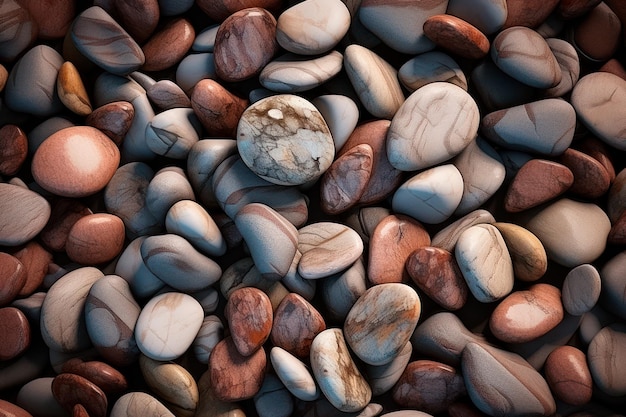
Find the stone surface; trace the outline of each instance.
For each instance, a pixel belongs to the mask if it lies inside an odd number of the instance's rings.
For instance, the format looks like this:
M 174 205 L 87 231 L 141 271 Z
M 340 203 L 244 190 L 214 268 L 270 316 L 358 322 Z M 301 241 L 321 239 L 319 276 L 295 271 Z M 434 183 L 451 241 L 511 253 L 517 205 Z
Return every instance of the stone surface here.
M 429 17 L 424 23 L 423 29 L 426 36 L 430 39 L 439 47 L 463 58 L 472 59 L 480 59 L 484 57 L 489 53 L 490 45 L 488 38 L 476 27 L 464 20 L 449 14 L 440 14 Z
M 165 283 L 149 270 L 145 264 L 141 255 L 141 246 L 148 236 L 142 236 L 132 240 L 121 254 L 115 266 L 115 274 L 125 279 L 129 284 L 132 292 L 136 297 L 141 298 L 150 297 L 166 285 Z
M 339 73 L 342 68 L 343 62 L 343 55 L 337 51 L 332 51 L 327 54 L 320 57 L 312 58 L 305 57 L 290 53 L 281 56 L 267 64 L 263 69 L 259 75 L 259 80 L 262 86 L 272 91 L 280 93 L 292 93 L 310 90 L 324 83 Z
M 507 18 L 504 27 L 506 28 L 514 26 L 523 26 L 531 28 L 537 26 L 544 21 L 557 6 L 559 2 L 555 0 L 541 1 L 534 0 L 530 1 L 516 0 L 507 0 Z
M 135 112 L 133 105 L 129 102 L 125 101 L 119 101 L 106 104 L 95 109 L 89 114 L 85 120 L 85 124 L 96 128 L 104 133 L 119 146 L 122 142 L 131 125 Z
M 274 318 L 270 336 L 273 344 L 300 358 L 305 358 L 309 356 L 311 343 L 317 334 L 326 329 L 325 321 L 323 317 L 316 308 L 305 299 L 299 295 L 294 293 L 289 293 L 280 303 L 274 314 Z
M 76 262 L 87 265 L 101 264 L 112 260 L 123 251 L 125 236 L 125 230 L 123 222 L 120 218 L 114 215 L 106 213 L 98 213 L 84 216 L 77 220 L 68 232 L 65 248 L 66 252 L 71 259 Z
M 585 353 L 578 349 L 572 346 L 562 346 L 555 349 L 547 358 L 544 368 L 546 379 L 552 391 L 557 398 L 566 403 L 573 405 L 582 405 L 587 403 L 591 400 L 593 384 Z
M 129 392 L 121 396 L 114 404 L 111 410 L 110 417 L 136 417 L 148 415 L 152 415 L 166 417 L 173 417 L 174 415 L 167 407 L 154 397 L 144 392 L 140 392 Z
M 618 371 L 620 369 L 612 364 L 622 362 L 625 353 L 626 337 L 624 326 L 620 324 L 605 327 L 596 334 L 589 345 L 587 352 L 587 360 L 593 381 L 603 392 L 611 396 L 622 396 L 626 391 L 626 378 L 624 374 Z
M 84 361 L 79 358 L 73 358 L 62 364 L 62 372 L 78 375 L 90 381 L 100 388 L 106 394 L 116 394 L 125 391 L 128 387 L 128 383 L 125 376 L 121 372 L 104 362 L 98 361 Z
M 200 399 L 196 411 L 196 415 L 207 417 L 245 417 L 245 413 L 239 403 L 223 401 L 216 396 L 212 387 L 211 374 L 208 370 L 202 374 L 197 383 L 200 395 Z
M 234 290 L 229 296 L 224 312 L 232 340 L 240 355 L 247 357 L 251 355 L 259 349 L 269 337 L 272 329 L 273 319 L 272 305 L 268 296 L 262 291 L 253 287 L 245 287 Z
M 405 62 L 398 70 L 398 77 L 403 86 L 412 92 L 429 83 L 436 82 L 449 82 L 467 90 L 468 86 L 466 76 L 457 62 L 449 55 L 440 51 L 431 51 L 419 55 Z
M 11 124 L 6 124 L 0 128 L 0 174 L 10 176 L 14 175 L 18 172 L 25 161 L 28 154 L 28 141 L 25 132 L 19 126 Z
M 6 183 L 0 183 L 0 210 L 3 214 L 0 224 L 0 244 L 7 246 L 15 246 L 23 244 L 27 242 L 38 234 L 45 226 L 50 216 L 51 210 L 49 203 L 40 195 L 35 192 L 19 186 Z
M 439 247 L 448 250 L 449 252 L 453 252 L 460 235 L 468 228 L 478 224 L 495 223 L 495 219 L 489 211 L 482 209 L 478 209 L 467 214 L 444 228 L 432 237 L 432 246 Z
M 273 183 L 284 185 L 299 185 L 318 178 L 330 167 L 334 158 L 334 143 L 328 127 L 320 113 L 309 101 L 294 95 L 285 94 L 266 98 L 254 103 L 244 111 L 237 127 L 237 146 L 242 159 L 251 170 L 261 177 Z
M 183 237 L 205 254 L 215 256 L 220 256 L 225 254 L 227 249 L 225 241 L 220 230 L 214 220 L 206 210 L 199 204 L 190 200 L 181 200 L 173 205 L 168 211 L 165 220 L 166 230 L 170 233 L 174 233 Z
M 207 364 L 212 351 L 219 341 L 223 339 L 224 327 L 220 318 L 215 315 L 210 315 L 205 317 L 202 325 L 193 343 L 193 348 L 196 359 L 203 364 Z
M 543 277 L 547 270 L 548 266 L 547 254 L 540 240 L 532 233 L 526 229 L 513 223 L 497 222 L 493 224 L 500 232 L 506 244 L 512 260 L 514 273 L 516 278 L 523 281 L 535 281 Z
M 53 255 L 40 245 L 36 240 L 28 242 L 22 249 L 12 254 L 24 265 L 26 272 L 26 281 L 19 292 L 19 296 L 26 296 L 30 295 L 40 288 L 40 286 L 44 283 L 46 275 L 53 272 Z
M 108 400 L 105 393 L 96 385 L 87 379 L 75 374 L 67 373 L 61 373 L 55 377 L 52 383 L 52 391 L 54 396 L 62 407 L 69 411 L 73 409 L 75 405 L 79 404 L 84 406 L 89 416 L 98 417 L 105 417 L 107 413 Z
M 475 26 L 485 34 L 490 35 L 498 31 L 505 23 L 507 16 L 507 0 L 479 0 L 475 1 L 470 4 L 462 0 L 449 0 L 446 13 L 461 18 Z
M 186 18 L 177 18 L 170 21 L 161 29 L 150 38 L 142 47 L 145 58 L 145 62 L 141 68 L 145 71 L 160 71 L 171 67 L 179 63 L 191 47 L 195 36 L 195 31 L 191 23 Z
M 24 313 L 15 307 L 4 307 L 0 309 L 0 360 L 7 361 L 15 358 L 22 354 L 30 345 L 31 337 L 31 330 L 30 325 Z
M 311 373 L 303 362 L 282 348 L 274 346 L 270 352 L 270 359 L 273 367 L 277 375 L 286 388 L 297 398 L 304 401 L 313 401 L 317 399 L 320 394 L 319 390 Z
M 26 282 L 27 276 L 27 272 L 23 263 L 15 257 L 5 252 L 0 252 L 0 306 L 4 306 L 10 303 L 19 293 Z
M 578 55 L 574 47 L 568 42 L 564 40 L 556 38 L 548 38 L 546 41 L 557 61 L 561 70 L 561 81 L 555 86 L 546 90 L 546 96 L 551 97 L 560 97 L 570 92 L 579 79 L 580 73 L 580 63 Z
M 476 136 L 478 129 L 480 116 L 477 105 L 471 96 L 461 88 L 451 83 L 436 82 L 428 84 L 412 93 L 397 111 L 392 120 L 387 137 L 387 150 L 389 161 L 395 168 L 405 171 L 412 171 L 424 169 L 448 160 L 462 151 Z
M 36 39 L 39 29 L 37 23 L 24 5 L 14 0 L 4 2 L 0 7 L 1 13 L 7 17 L 0 26 L 1 47 L 0 58 L 3 61 L 12 61 L 24 51 Z
M 235 95 L 230 92 L 216 81 L 211 79 L 201 79 L 194 87 L 190 96 L 191 100 L 191 105 L 198 118 L 204 127 L 211 135 L 218 136 L 222 136 L 235 137 L 238 122 L 247 105 L 247 101 Z
M 345 95 L 335 94 L 326 94 L 314 98 L 312 102 L 318 109 L 322 115 L 328 126 L 334 141 L 336 151 L 340 150 L 346 142 L 354 130 L 357 125 L 359 117 L 359 108 L 353 99 Z
M 619 48 L 623 41 L 622 28 L 622 24 L 618 16 L 613 11 L 610 6 L 601 1 L 597 6 L 590 10 L 576 26 L 573 32 L 573 43 L 579 52 L 586 58 L 594 61 L 604 62 L 611 58 Z M 595 40 L 598 36 L 602 36 L 603 42 L 599 45 Z
M 161 155 L 174 159 L 185 159 L 191 148 L 199 139 L 199 133 L 201 129 L 200 123 L 192 108 L 173 108 L 160 113 L 153 117 L 146 127 L 145 138 L 146 146 L 157 155 Z
M 413 351 L 411 342 L 409 341 L 392 361 L 384 365 L 375 366 L 373 365 L 366 365 L 366 372 L 367 380 L 372 390 L 372 395 L 377 396 L 389 392 L 396 384 L 401 377 L 409 362 Z
M 601 278 L 597 269 L 592 264 L 582 264 L 570 270 L 567 274 L 563 283 L 562 290 L 562 298 L 563 306 L 568 314 L 579 316 L 589 312 L 596 304 L 600 296 L 601 290 Z
M 79 72 L 71 62 L 65 61 L 59 70 L 57 81 L 57 93 L 61 101 L 68 109 L 81 116 L 86 116 L 91 113 L 92 107 L 87 93 Z

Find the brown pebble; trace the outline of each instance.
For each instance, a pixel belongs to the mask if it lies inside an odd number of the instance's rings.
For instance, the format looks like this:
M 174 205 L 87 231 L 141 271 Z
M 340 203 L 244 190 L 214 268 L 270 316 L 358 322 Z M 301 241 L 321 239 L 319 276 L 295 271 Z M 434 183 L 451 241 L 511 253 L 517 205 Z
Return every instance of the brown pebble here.
M 44 245 L 50 249 L 59 252 L 64 251 L 68 235 L 71 228 L 79 219 L 93 213 L 84 203 L 77 199 L 63 198 L 59 198 L 52 202 L 51 216 L 48 222 L 40 234 L 40 238 Z
M 85 120 L 85 124 L 100 130 L 105 134 L 119 146 L 122 142 L 132 123 L 135 113 L 133 105 L 126 101 L 115 101 L 102 106 L 94 110 Z
M 77 403 L 84 406 L 90 417 L 106 417 L 108 401 L 105 393 L 96 385 L 84 377 L 75 374 L 67 373 L 61 373 L 54 378 L 52 382 L 52 391 L 54 396 L 61 406 L 71 413 Z
M 52 254 L 34 240 L 28 243 L 21 249 L 13 254 L 24 266 L 27 274 L 26 281 L 23 286 L 18 295 L 24 297 L 31 295 L 40 287 L 43 282 L 44 278 L 48 272 L 48 267 L 53 259 Z
M 22 408 L 10 402 L 0 398 L 0 414 L 4 417 L 33 417 L 31 414 Z
M 547 19 L 547 18 L 557 6 L 560 0 L 506 0 L 507 10 L 507 18 L 502 29 L 504 29 L 515 26 L 525 26 L 531 28 L 533 28 L 537 26 Z
M 574 27 L 574 45 L 583 55 L 592 60 L 599 61 L 605 61 L 611 58 L 623 43 L 622 32 L 622 25 L 617 15 L 605 3 L 601 2 L 583 18 L 581 22 Z
M 21 354 L 29 347 L 31 339 L 31 332 L 28 320 L 22 311 L 14 307 L 4 307 L 0 309 L 0 361 L 7 361 L 15 358 Z
M 606 242 L 613 244 L 620 245 L 626 244 L 626 211 L 619 216 L 617 220 L 613 223 Z
M 611 73 L 625 80 L 626 80 L 626 70 L 622 64 L 615 58 L 611 58 L 602 65 L 598 70 L 600 72 L 606 72 Z
M 0 65 L 0 92 L 2 92 L 3 91 L 7 81 L 9 75 L 7 70 L 1 63 Z
M 257 288 L 253 287 L 242 287 L 232 292 L 229 297 L 225 307 L 224 314 L 231 332 L 232 339 L 239 353 L 244 356 L 249 356 L 258 350 L 269 337 L 272 328 L 273 318 L 273 311 L 271 302 L 269 298 L 264 292 Z
M 0 252 L 0 306 L 6 305 L 13 301 L 26 282 L 27 274 L 26 269 L 20 260 L 9 254 L 4 252 Z
M 192 46 L 195 36 L 195 31 L 192 25 L 187 19 L 181 18 L 176 18 L 168 23 L 160 30 L 152 36 L 142 48 L 145 56 L 145 62 L 142 68 L 145 71 L 162 71 L 175 65 L 182 60 L 182 59 Z
M 0 128 L 0 175 L 12 176 L 19 171 L 28 154 L 28 141 L 25 133 L 18 126 L 11 124 L 6 124 Z
M 611 183 L 610 175 L 605 168 L 599 161 L 584 153 L 571 148 L 569 148 L 556 160 L 567 167 L 573 172 L 574 180 L 568 191 L 582 197 L 592 199 L 600 197 L 608 191 Z
M 114 258 L 122 251 L 125 237 L 125 229 L 123 221 L 117 216 L 106 213 L 88 214 L 78 219 L 70 229 L 66 243 L 66 251 L 69 257 L 74 261 L 83 264 L 99 264 L 110 261 Z
M 425 22 L 423 28 L 424 34 L 440 47 L 458 56 L 469 59 L 480 59 L 484 57 L 489 53 L 490 43 L 486 36 L 477 28 L 466 21 L 455 16 L 444 14 L 430 16 Z
M 42 39 L 58 39 L 64 37 L 68 30 L 76 13 L 76 2 L 64 0 L 20 0 L 19 3 L 28 10 L 38 29 L 38 37 Z
M 79 404 L 75 404 L 73 409 L 72 412 L 72 417 L 89 417 L 89 415 L 87 411 L 83 405 Z
M 588 136 L 577 143 L 579 150 L 592 157 L 602 164 L 609 176 L 610 182 L 613 182 L 616 176 L 615 169 L 612 160 L 611 152 L 606 144 L 600 140 L 592 136 Z M 626 80 L 626 71 L 624 80 Z
M 569 404 L 577 406 L 586 404 L 591 400 L 593 388 L 593 383 L 591 374 L 587 364 L 587 360 L 585 354 L 580 350 L 572 346 L 561 346 L 553 350 L 547 358 L 544 367 L 544 372 L 548 383 L 553 393 L 562 401 Z
M 227 90 L 216 81 L 209 79 L 203 79 L 197 83 L 193 90 L 191 97 L 191 104 L 195 113 L 210 136 L 221 137 L 219 136 L 235 137 L 238 123 L 241 116 L 248 104 L 247 100 L 238 97 Z
M 88 116 L 92 111 L 92 107 L 80 74 L 75 66 L 70 61 L 65 61 L 60 69 L 57 78 L 57 93 L 62 103 L 71 111 L 81 116 Z
M 154 31 L 159 23 L 160 11 L 158 0 L 109 0 L 115 9 L 115 15 L 122 26 L 134 39 L 138 43 L 143 43 Z
M 99 361 L 84 361 L 79 358 L 73 358 L 62 364 L 62 372 L 75 374 L 84 377 L 96 385 L 107 394 L 112 394 L 122 392 L 128 388 L 128 384 L 124 375 L 119 371 L 106 363 Z

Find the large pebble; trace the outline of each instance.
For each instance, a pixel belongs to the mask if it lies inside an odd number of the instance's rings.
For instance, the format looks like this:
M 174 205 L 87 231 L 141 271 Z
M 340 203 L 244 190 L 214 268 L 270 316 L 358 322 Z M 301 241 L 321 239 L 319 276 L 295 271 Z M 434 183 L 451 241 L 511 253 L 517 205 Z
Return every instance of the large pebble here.
M 405 62 L 398 70 L 398 77 L 403 86 L 412 92 L 432 82 L 448 82 L 456 85 L 465 90 L 468 88 L 466 76 L 456 61 L 446 53 L 439 51 L 431 51 L 419 55 Z
M 128 387 L 128 383 L 125 377 L 121 372 L 104 362 L 94 360 L 84 361 L 79 358 L 72 358 L 63 363 L 61 368 L 62 372 L 75 374 L 84 377 L 95 384 L 107 394 L 116 394 L 125 391 Z
M 141 47 L 145 57 L 145 62 L 141 69 L 145 71 L 161 71 L 170 68 L 179 62 L 185 55 L 191 47 L 195 36 L 195 31 L 190 21 L 184 18 L 176 18 L 168 22 L 145 43 Z
M 572 405 L 581 405 L 586 404 L 591 400 L 593 386 L 592 377 L 587 363 L 587 359 L 585 353 L 575 347 L 566 345 L 556 348 L 547 358 L 544 369 L 546 379 L 555 396 L 562 401 Z
M 40 195 L 26 188 L 7 183 L 0 183 L 0 210 L 3 214 L 0 218 L 0 244 L 8 246 L 15 246 L 23 244 L 27 242 L 37 235 L 46 225 L 51 213 L 51 208 L 49 203 Z
M 392 120 L 387 139 L 387 151 L 390 163 L 398 169 L 405 171 L 413 171 L 427 168 L 447 160 L 461 152 L 476 137 L 480 121 L 478 107 L 473 99 L 465 90 L 451 83 L 436 82 L 428 84 L 412 93 L 398 110 Z
M 202 324 L 204 313 L 201 305 L 191 296 L 181 293 L 172 292 L 159 295 L 151 299 L 142 309 L 135 327 L 135 336 L 137 344 L 143 354 L 155 360 L 167 361 L 180 357 L 191 345 Z
M 72 261 L 84 264 L 101 264 L 112 260 L 123 251 L 125 236 L 125 230 L 123 222 L 118 216 L 106 213 L 88 214 L 76 221 L 69 231 L 67 237 L 65 248 L 66 252 Z
M 370 401 L 372 394 L 371 389 L 351 357 L 341 329 L 334 328 L 323 331 L 316 336 L 311 346 L 310 360 L 313 373 L 316 381 L 319 385 L 321 391 L 332 405 L 339 410 L 345 412 L 356 412 L 365 408 Z
M 609 190 L 611 182 L 611 174 L 603 164 L 592 156 L 574 149 L 569 148 L 559 157 L 558 162 L 568 167 L 573 172 L 574 180 L 569 191 L 579 196 L 592 199 L 597 198 L 603 195 Z
M 594 382 L 602 391 L 611 396 L 623 396 L 626 392 L 626 376 L 613 364 L 621 363 L 624 359 L 624 355 L 626 351 L 626 330 L 622 324 L 617 324 L 605 327 L 596 334 L 589 345 L 587 352 L 587 358 L 592 377 Z
M 306 91 L 314 88 L 322 84 L 339 73 L 342 68 L 343 59 L 343 55 L 337 51 L 332 51 L 325 55 L 311 59 L 293 54 L 288 53 L 272 61 L 264 67 L 259 76 L 260 83 L 266 88 L 273 91 L 281 93 L 292 93 Z
M 311 373 L 303 362 L 282 348 L 274 346 L 270 353 L 270 359 L 273 367 L 277 375 L 286 387 L 295 397 L 305 401 L 312 401 L 318 398 L 320 394 L 319 390 Z
M 468 228 L 460 235 L 455 248 L 455 255 L 461 271 L 471 292 L 478 301 L 488 303 L 501 299 L 510 293 L 513 288 L 514 278 L 514 273 L 511 258 L 505 242 L 501 234 L 495 226 L 488 224 L 480 224 Z
M 439 47 L 463 58 L 477 60 L 483 58 L 489 53 L 490 43 L 486 36 L 477 28 L 466 21 L 457 17 L 447 14 L 440 14 L 429 17 L 424 24 L 424 34 L 430 39 Z
M 290 392 L 278 377 L 268 373 L 265 377 L 261 388 L 257 394 L 253 397 L 254 405 L 259 417 L 288 417 L 292 415 L 294 411 L 294 398 Z
M 258 350 L 265 342 L 269 338 L 273 322 L 273 314 L 271 302 L 268 296 L 262 291 L 253 287 L 245 287 L 234 290 L 229 296 L 224 311 L 224 315 L 227 320 L 233 342 L 238 352 L 243 356 L 248 357 Z
M 359 358 L 370 365 L 383 365 L 392 361 L 404 347 L 409 340 L 418 322 L 421 311 L 421 303 L 418 295 L 410 286 L 400 283 L 386 283 L 374 286 L 365 292 L 357 301 L 351 309 L 346 318 L 343 329 L 346 341 Z M 372 317 L 377 317 L 373 321 Z
M 196 411 L 196 416 L 201 417 L 245 417 L 245 414 L 239 403 L 223 401 L 217 397 L 212 386 L 211 376 L 211 372 L 207 370 L 202 374 L 197 383 L 200 395 L 200 399 Z
M 309 101 L 294 95 L 280 95 L 269 97 L 256 102 L 245 110 L 239 122 L 237 130 L 237 144 L 242 160 L 254 172 L 261 177 L 273 183 L 285 185 L 300 185 L 320 177 L 330 166 L 334 158 L 334 143 L 328 127 L 319 111 Z
M 122 142 L 131 125 L 134 118 L 135 112 L 133 105 L 127 101 L 117 101 L 106 104 L 95 109 L 89 114 L 85 120 L 85 124 L 96 128 L 104 133 L 119 146 Z

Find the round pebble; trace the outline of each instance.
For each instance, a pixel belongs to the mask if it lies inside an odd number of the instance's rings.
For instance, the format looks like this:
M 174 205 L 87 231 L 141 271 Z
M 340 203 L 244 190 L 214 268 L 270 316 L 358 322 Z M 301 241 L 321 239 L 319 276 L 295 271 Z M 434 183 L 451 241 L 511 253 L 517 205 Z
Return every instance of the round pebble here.
M 111 260 L 121 253 L 124 244 L 125 234 L 125 230 L 123 222 L 120 218 L 114 215 L 106 213 L 99 213 L 85 216 L 76 221 L 69 231 L 65 247 L 66 252 L 73 261 L 83 264 L 101 264 Z
M 29 323 L 25 315 L 18 309 L 14 307 L 4 307 L 0 309 L 0 334 L 1 338 L 0 349 L 0 360 L 5 361 L 13 359 L 23 353 L 29 347 L 31 339 L 31 331 Z
M 546 379 L 551 389 L 560 400 L 573 405 L 582 405 L 587 403 L 591 400 L 592 394 L 592 378 L 587 364 L 587 360 L 584 352 L 572 346 L 562 346 L 557 348 L 550 354 L 546 360 L 544 371 L 546 376 Z

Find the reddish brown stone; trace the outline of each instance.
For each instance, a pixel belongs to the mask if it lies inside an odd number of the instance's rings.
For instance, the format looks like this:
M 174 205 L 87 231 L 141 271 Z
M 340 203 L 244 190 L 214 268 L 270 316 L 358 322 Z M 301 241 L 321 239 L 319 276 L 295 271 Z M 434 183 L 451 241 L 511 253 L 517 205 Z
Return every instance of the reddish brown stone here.
M 440 47 L 456 55 L 470 59 L 480 59 L 484 57 L 489 53 L 490 43 L 486 36 L 477 28 L 464 20 L 454 16 L 446 14 L 440 14 L 428 18 L 425 22 L 423 28 L 424 34 Z
M 242 114 L 248 104 L 247 100 L 238 97 L 227 90 L 216 81 L 209 79 L 203 79 L 197 83 L 193 90 L 191 97 L 191 104 L 195 113 L 210 136 L 225 136 L 235 138 L 237 125 Z
M 182 18 L 178 18 L 171 21 L 151 37 L 146 44 L 142 47 L 145 57 L 145 63 L 142 68 L 145 71 L 159 71 L 164 70 L 173 66 L 180 62 L 191 47 L 195 37 L 195 31 L 192 25 L 187 19 Z
M 154 31 L 159 21 L 160 15 L 160 10 L 158 0 L 109 0 L 113 3 L 115 11 L 115 17 L 122 26 L 134 39 L 138 43 L 143 43 Z
M 27 349 L 30 344 L 31 336 L 30 325 L 25 315 L 18 309 L 14 307 L 5 307 L 0 309 L 0 361 L 5 361 L 10 360 L 20 355 Z
M 71 228 L 79 219 L 88 215 L 92 214 L 92 211 L 79 200 L 66 198 L 60 198 L 53 201 L 52 206 L 50 219 L 40 234 L 41 241 L 50 249 L 57 252 L 64 251 L 68 235 Z
M 626 70 L 622 64 L 615 58 L 611 58 L 602 65 L 598 70 L 600 72 L 608 72 L 613 74 L 625 80 L 626 80 Z
M 19 3 L 28 10 L 31 16 L 37 25 L 38 31 L 38 37 L 44 39 L 55 39 L 62 38 L 66 33 L 75 16 L 76 2 L 64 0 L 20 0 Z
M 104 213 L 97 213 L 82 217 L 76 221 L 70 230 L 68 236 L 66 243 L 66 251 L 69 257 L 74 261 L 83 264 L 100 264 L 111 260 L 121 253 L 124 245 L 125 233 L 125 229 L 123 221 L 118 217 L 112 214 Z
M 234 290 L 229 297 L 224 312 L 231 333 L 232 339 L 239 353 L 244 356 L 249 356 L 258 350 L 269 337 L 272 328 L 273 320 L 273 311 L 271 302 L 269 298 L 264 292 L 257 288 L 253 287 L 245 287 Z
M 553 350 L 547 358 L 544 367 L 544 372 L 548 383 L 553 393 L 563 402 L 573 405 L 582 405 L 587 403 L 591 400 L 593 388 L 593 382 L 585 354 L 580 350 L 572 346 L 561 346 Z
M 338 151 L 337 159 L 356 146 L 362 144 L 367 144 L 372 148 L 374 157 L 371 172 L 370 178 L 365 191 L 357 203 L 367 205 L 380 202 L 393 193 L 400 184 L 402 180 L 402 172 L 393 167 L 390 163 L 387 157 L 386 146 L 386 138 L 388 129 L 390 125 L 390 121 L 386 120 L 378 120 L 367 122 L 356 127 L 342 148 Z
M 26 281 L 27 277 L 26 269 L 22 263 L 18 259 L 11 255 L 0 251 L 0 307 L 9 304 L 19 293 Z
M 430 245 L 430 236 L 419 222 L 408 216 L 400 214 L 396 215 L 389 215 L 378 224 L 370 240 L 368 268 L 368 278 L 373 285 L 392 282 L 407 282 L 410 278 L 404 266 L 411 253 L 421 247 Z
M 63 408 L 72 413 L 76 404 L 80 404 L 84 406 L 90 417 L 106 417 L 108 401 L 104 392 L 95 384 L 83 377 L 75 374 L 67 373 L 61 373 L 54 378 L 52 382 L 52 392 L 55 398 Z
M 45 276 L 48 272 L 48 266 L 53 260 L 52 254 L 35 241 L 30 241 L 26 246 L 13 254 L 24 266 L 27 274 L 26 281 L 23 286 L 18 295 L 22 297 L 28 296 L 35 292 L 41 285 Z
M 467 299 L 468 291 L 467 284 L 452 254 L 447 250 L 440 248 L 427 246 L 420 248 L 411 253 L 406 263 L 406 268 L 409 275 L 419 288 L 429 297 L 443 307 L 449 310 L 457 310 L 465 305 Z
M 552 161 L 540 159 L 532 159 L 523 165 L 516 174 L 508 189 L 505 197 L 504 206 L 505 210 L 509 212 L 520 212 L 539 205 L 552 199 L 562 194 L 569 189 L 574 180 L 574 176 L 570 169 L 563 165 Z
M 612 244 L 622 245 L 626 243 L 626 212 L 623 212 L 615 222 L 613 223 L 609 233 L 607 241 Z
M 0 64 L 0 92 L 2 92 L 3 91 L 7 81 L 9 75 L 7 69 L 3 66 L 5 65 Z
M 0 175 L 4 175 L 11 176 L 18 172 L 25 160 L 28 154 L 28 141 L 26 135 L 18 126 L 10 124 L 0 127 Z
M 583 55 L 593 60 L 600 61 L 605 61 L 611 58 L 623 43 L 622 30 L 622 25 L 617 15 L 605 3 L 601 2 L 590 12 L 586 15 L 582 21 L 575 26 L 574 31 L 574 44 Z
M 6 400 L 0 399 L 0 415 L 8 417 L 33 417 L 31 414 L 22 408 Z
M 566 166 L 572 171 L 574 178 L 572 185 L 568 191 L 586 198 L 598 198 L 607 192 L 610 186 L 611 180 L 609 174 L 601 163 L 592 157 L 574 149 L 569 148 L 556 160 L 560 163 Z
M 600 140 L 592 136 L 588 136 L 578 143 L 579 150 L 599 161 L 608 173 L 611 183 L 615 179 L 616 175 L 615 169 L 612 160 L 611 152 L 606 144 Z M 624 79 L 626 80 L 626 70 Z
M 131 125 L 134 118 L 134 108 L 131 103 L 124 101 L 117 101 L 102 106 L 94 110 L 85 120 L 85 124 L 96 128 L 105 134 L 119 146 L 122 142 Z
M 539 25 L 549 16 L 559 3 L 559 0 L 506 0 L 507 6 L 507 18 L 502 29 L 504 29 L 515 26 L 524 26 L 533 28 Z
M 218 22 L 222 21 L 232 14 L 245 8 L 258 7 L 264 8 L 273 11 L 278 11 L 278 9 L 282 4 L 284 0 L 197 0 L 196 3 L 204 13 L 205 13 L 213 20 Z
M 231 337 L 227 337 L 219 342 L 214 348 L 209 358 L 210 385 L 213 392 L 218 399 L 229 402 L 245 400 L 253 397 L 260 389 L 264 379 L 267 362 L 266 354 L 263 348 L 258 349 L 252 355 L 245 357 L 239 354 Z
M 560 0 L 557 10 L 559 16 L 565 20 L 569 20 L 577 18 L 582 16 L 595 7 L 603 0 Z
M 392 396 L 395 402 L 404 407 L 409 407 L 433 414 L 437 414 L 446 411 L 449 405 L 456 401 L 466 393 L 462 375 L 449 365 L 429 360 L 418 360 L 408 364 L 405 370 L 392 390 Z
M 270 336 L 273 344 L 284 349 L 290 353 L 301 358 L 308 358 L 311 344 L 317 334 L 326 329 L 325 321 L 321 314 L 305 299 L 301 296 L 295 293 L 290 293 L 281 302 L 276 310 L 273 325 Z
M 89 417 L 89 415 L 87 411 L 84 406 L 80 404 L 76 404 L 73 409 L 72 412 L 72 417 Z
M 84 361 L 79 358 L 74 358 L 65 362 L 62 366 L 62 372 L 79 375 L 87 379 L 99 387 L 105 394 L 118 393 L 124 391 L 128 386 L 125 376 L 120 372 L 106 363 L 98 361 Z

